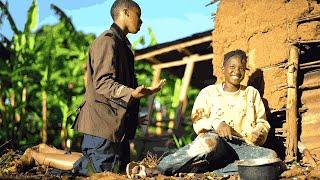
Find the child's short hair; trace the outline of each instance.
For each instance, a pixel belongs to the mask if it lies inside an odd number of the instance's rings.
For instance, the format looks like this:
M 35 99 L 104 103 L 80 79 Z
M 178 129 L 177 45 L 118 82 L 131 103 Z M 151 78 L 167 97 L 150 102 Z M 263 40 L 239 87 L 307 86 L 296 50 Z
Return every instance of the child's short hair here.
M 116 20 L 119 14 L 120 10 L 125 9 L 125 8 L 129 9 L 133 7 L 139 8 L 140 9 L 139 5 L 134 1 L 132 0 L 115 0 L 115 1 L 112 6 L 110 12 L 111 16 L 113 20 Z
M 224 57 L 223 66 L 225 66 L 227 62 L 228 62 L 230 58 L 236 56 L 240 57 L 242 63 L 246 63 L 247 62 L 247 58 L 246 53 L 242 50 L 236 49 L 238 50 L 231 51 L 225 54 Z

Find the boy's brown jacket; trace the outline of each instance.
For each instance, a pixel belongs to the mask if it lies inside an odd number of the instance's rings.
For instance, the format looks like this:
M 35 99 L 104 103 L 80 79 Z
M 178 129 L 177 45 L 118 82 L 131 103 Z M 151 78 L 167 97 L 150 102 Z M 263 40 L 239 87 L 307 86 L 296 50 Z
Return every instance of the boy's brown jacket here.
M 110 29 L 104 32 L 98 37 L 94 41 L 91 46 L 89 52 L 89 56 L 87 64 L 87 86 L 83 104 L 79 107 L 76 119 L 74 123 L 74 129 L 80 132 L 104 138 L 114 142 L 122 141 L 124 138 L 128 139 L 132 139 L 134 136 L 138 121 L 139 102 L 136 100 L 132 100 L 131 95 L 132 91 L 137 87 L 137 82 L 134 71 L 134 56 L 130 48 L 130 43 L 119 27 L 115 24 L 113 24 Z

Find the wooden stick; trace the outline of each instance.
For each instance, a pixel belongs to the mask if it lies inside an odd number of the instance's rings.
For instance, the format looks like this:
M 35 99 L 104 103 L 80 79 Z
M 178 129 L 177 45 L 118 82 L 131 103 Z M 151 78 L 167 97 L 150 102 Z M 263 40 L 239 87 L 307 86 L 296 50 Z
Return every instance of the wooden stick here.
M 316 64 L 320 64 L 320 60 L 316 60 L 318 61 L 314 61 L 306 63 L 300 64 L 299 67 L 302 67 Z
M 297 157 L 298 148 L 297 147 L 298 143 L 297 138 L 297 120 L 298 116 L 297 109 L 297 81 L 299 54 L 299 49 L 295 46 L 291 46 L 289 53 L 289 58 L 288 65 L 289 63 L 287 74 L 287 82 L 288 86 L 287 93 L 287 104 L 286 109 L 287 107 L 286 116 L 286 121 L 288 124 L 288 135 L 286 141 L 287 148 L 286 151 L 286 159 L 290 160 L 291 159 L 296 159 Z
M 262 71 L 271 70 L 272 70 L 276 68 L 286 68 L 287 64 L 286 62 L 282 62 L 277 64 L 276 64 L 264 67 L 260 68 Z
M 320 67 L 320 64 L 314 64 L 316 65 L 311 65 L 300 67 L 300 69 L 305 69 L 316 68 Z
M 320 42 L 320 40 L 316 40 L 318 39 L 314 40 L 297 40 L 299 41 L 295 40 L 290 40 L 288 41 L 294 44 L 309 43 L 315 43 Z
M 300 90 L 308 90 L 313 89 L 320 88 L 320 84 L 318 81 L 317 83 L 309 84 L 305 84 L 304 86 L 304 84 L 300 86 L 299 87 Z
M 285 111 L 288 109 L 284 108 L 281 108 L 277 110 L 271 110 L 271 113 L 282 112 L 280 111 Z M 302 107 L 298 109 L 299 113 L 302 113 L 307 111 L 309 109 L 305 107 Z M 281 127 L 280 129 L 282 129 Z
M 0 153 L 2 150 L 3 149 L 12 142 L 12 139 L 11 139 L 7 141 L 0 146 Z
M 296 20 L 297 23 L 299 23 L 307 21 L 311 21 L 315 19 L 320 18 L 320 14 L 316 15 L 310 16 L 309 17 L 305 17 L 297 19 Z

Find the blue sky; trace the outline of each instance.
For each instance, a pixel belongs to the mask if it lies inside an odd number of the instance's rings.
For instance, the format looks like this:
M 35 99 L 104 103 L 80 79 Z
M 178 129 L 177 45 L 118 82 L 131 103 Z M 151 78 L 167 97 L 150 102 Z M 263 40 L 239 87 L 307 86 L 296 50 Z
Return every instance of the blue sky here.
M 158 43 L 170 41 L 187 36 L 191 35 L 195 33 L 205 31 L 213 28 L 213 20 L 211 17 L 211 13 L 216 11 L 216 4 L 206 7 L 204 6 L 211 1 L 209 0 L 136 0 L 142 10 L 142 16 L 143 24 L 140 31 L 135 35 L 129 35 L 129 39 L 132 41 L 142 35 L 146 35 L 147 31 L 147 27 L 151 27 L 155 33 Z M 50 8 L 50 4 L 53 3 L 62 9 L 67 15 L 71 17 L 76 29 L 89 33 L 94 33 L 98 35 L 106 29 L 108 29 L 112 22 L 112 20 L 109 14 L 109 10 L 114 0 L 38 0 L 39 8 L 39 28 L 44 24 L 52 24 L 56 23 L 58 19 Z M 9 9 L 19 29 L 23 29 L 26 19 L 27 11 L 31 4 L 32 0 L 8 0 L 9 4 Z M 13 36 L 8 23 L 5 21 L 0 30 L 4 34 L 8 36 Z

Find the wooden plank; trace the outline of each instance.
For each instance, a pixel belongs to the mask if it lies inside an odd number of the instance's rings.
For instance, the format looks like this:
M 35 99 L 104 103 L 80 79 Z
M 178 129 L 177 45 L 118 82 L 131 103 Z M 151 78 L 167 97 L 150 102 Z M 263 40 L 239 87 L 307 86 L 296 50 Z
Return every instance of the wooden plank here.
M 303 67 L 313 65 L 320 64 L 320 60 L 316 60 L 318 61 L 314 61 L 306 63 L 300 64 L 299 67 Z
M 192 54 L 188 49 L 184 48 L 180 49 L 177 50 L 181 53 L 183 53 L 188 56 L 192 55 Z
M 304 69 L 319 68 L 320 66 L 320 64 L 314 64 L 316 65 L 312 65 L 304 66 L 300 68 L 301 70 Z
M 179 103 L 178 107 L 176 111 L 176 119 L 174 127 L 177 129 L 181 123 L 182 116 L 183 116 L 186 104 L 182 102 L 184 102 L 187 96 L 187 91 L 190 84 L 191 79 L 193 72 L 195 62 L 191 59 L 194 58 L 198 58 L 195 56 L 192 57 L 183 59 L 185 60 L 183 61 L 188 61 L 182 81 L 181 91 L 179 97 Z
M 297 23 L 302 23 L 303 22 L 310 21 L 320 18 L 320 14 L 316 14 L 318 15 L 314 15 L 307 17 L 300 18 L 295 20 Z
M 152 64 L 158 64 L 163 63 L 161 61 L 154 57 L 152 57 L 145 59 L 145 60 Z
M 170 68 L 172 67 L 184 65 L 191 61 L 192 62 L 196 62 L 208 60 L 212 60 L 213 56 L 213 54 L 209 54 L 198 56 L 200 55 L 195 54 L 195 55 L 190 56 L 182 59 L 182 60 L 173 61 L 165 63 L 153 65 L 154 68 Z
M 286 122 L 288 123 L 288 135 L 286 141 L 286 147 L 287 145 L 286 154 L 286 160 L 291 161 L 289 160 L 295 159 L 296 161 L 298 151 L 297 130 L 297 121 L 298 117 L 297 106 L 297 81 L 299 54 L 299 49 L 295 46 L 291 46 L 289 53 L 288 67 L 287 76 L 287 82 L 288 86 L 287 93 Z
M 317 39 L 313 40 L 290 40 L 288 41 L 294 44 L 301 44 L 312 43 L 316 43 L 320 42 L 320 39 Z
M 193 40 L 178 44 L 170 46 L 156 50 L 143 54 L 135 56 L 135 60 L 137 60 L 148 59 L 157 55 L 166 53 L 172 51 L 185 48 L 191 46 L 199 44 L 206 42 L 212 41 L 212 36 L 210 35 L 197 39 Z

